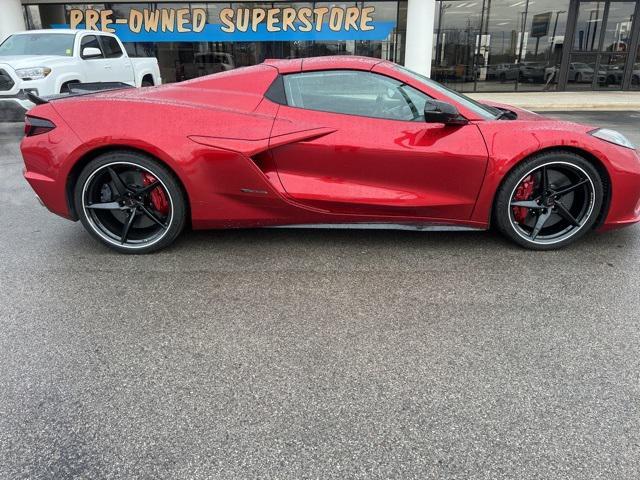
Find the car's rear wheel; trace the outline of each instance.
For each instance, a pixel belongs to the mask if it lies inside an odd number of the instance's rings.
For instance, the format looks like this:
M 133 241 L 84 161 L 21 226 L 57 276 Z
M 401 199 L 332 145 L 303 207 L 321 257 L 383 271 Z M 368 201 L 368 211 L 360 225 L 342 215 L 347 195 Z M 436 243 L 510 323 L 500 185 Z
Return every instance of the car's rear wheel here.
M 181 188 L 176 178 L 166 167 L 151 158 L 136 152 L 118 151 L 104 154 L 94 159 L 82 170 L 74 189 L 74 201 L 76 210 L 84 226 L 90 234 L 109 247 L 124 253 L 148 253 L 165 247 L 172 243 L 184 228 L 186 217 L 186 202 Z
M 527 248 L 539 250 L 549 250 L 566 246 L 581 237 L 594 226 L 603 203 L 603 184 L 600 175 L 593 165 L 577 154 L 563 151 L 550 151 L 529 158 L 516 167 L 507 177 L 497 193 L 494 209 L 494 221 L 500 231 L 517 243 Z

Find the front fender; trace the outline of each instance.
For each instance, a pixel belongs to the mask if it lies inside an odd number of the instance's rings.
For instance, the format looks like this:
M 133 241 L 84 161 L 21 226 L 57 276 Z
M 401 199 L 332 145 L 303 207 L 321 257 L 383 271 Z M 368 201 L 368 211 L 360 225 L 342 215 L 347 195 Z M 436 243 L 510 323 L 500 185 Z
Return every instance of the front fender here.
M 56 79 L 55 86 L 55 93 L 59 93 L 62 86 L 66 83 L 71 81 L 82 82 L 85 80 L 85 77 L 78 72 L 70 72 L 64 73 L 59 75 Z
M 640 162 L 635 151 L 608 143 L 588 134 L 594 127 L 559 121 L 506 121 L 479 122 L 478 126 L 486 142 L 489 154 L 489 161 L 486 175 L 471 220 L 489 223 L 494 199 L 500 184 L 513 168 L 523 160 L 541 151 L 553 149 L 564 149 L 578 153 L 584 152 L 585 156 L 596 160 L 608 174 L 612 195 L 608 218 L 621 215 L 626 218 L 635 207 L 635 200 L 640 190 Z M 633 203 L 633 207 L 624 204 L 629 202 Z

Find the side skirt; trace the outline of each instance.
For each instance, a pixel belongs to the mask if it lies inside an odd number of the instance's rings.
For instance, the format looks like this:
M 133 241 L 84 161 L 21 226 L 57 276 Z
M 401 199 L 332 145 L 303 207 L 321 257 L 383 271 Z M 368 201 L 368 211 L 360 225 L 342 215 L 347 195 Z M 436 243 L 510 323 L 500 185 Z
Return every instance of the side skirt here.
M 338 224 L 301 224 L 263 227 L 266 228 L 291 228 L 314 229 L 355 229 L 378 230 L 398 230 L 421 231 L 483 231 L 487 229 L 462 226 L 448 225 L 433 225 L 411 224 L 375 223 L 340 223 Z

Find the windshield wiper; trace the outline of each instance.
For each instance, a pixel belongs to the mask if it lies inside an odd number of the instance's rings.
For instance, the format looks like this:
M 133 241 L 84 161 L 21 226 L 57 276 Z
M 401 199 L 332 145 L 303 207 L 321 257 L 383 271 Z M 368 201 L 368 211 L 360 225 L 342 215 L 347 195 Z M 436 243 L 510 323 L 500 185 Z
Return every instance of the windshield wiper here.
M 514 112 L 507 110 L 503 109 L 499 109 L 501 112 L 497 115 L 496 120 L 507 119 L 509 120 L 513 120 L 517 119 L 517 114 Z

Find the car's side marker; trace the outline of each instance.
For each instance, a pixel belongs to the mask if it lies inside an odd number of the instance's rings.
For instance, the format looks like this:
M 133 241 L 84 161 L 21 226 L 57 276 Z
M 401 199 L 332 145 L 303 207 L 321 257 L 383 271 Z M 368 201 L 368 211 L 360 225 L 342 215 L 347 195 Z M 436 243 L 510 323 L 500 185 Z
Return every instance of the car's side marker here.
M 247 188 L 243 188 L 239 190 L 243 193 L 258 194 L 268 194 L 268 192 L 264 190 L 256 190 Z

